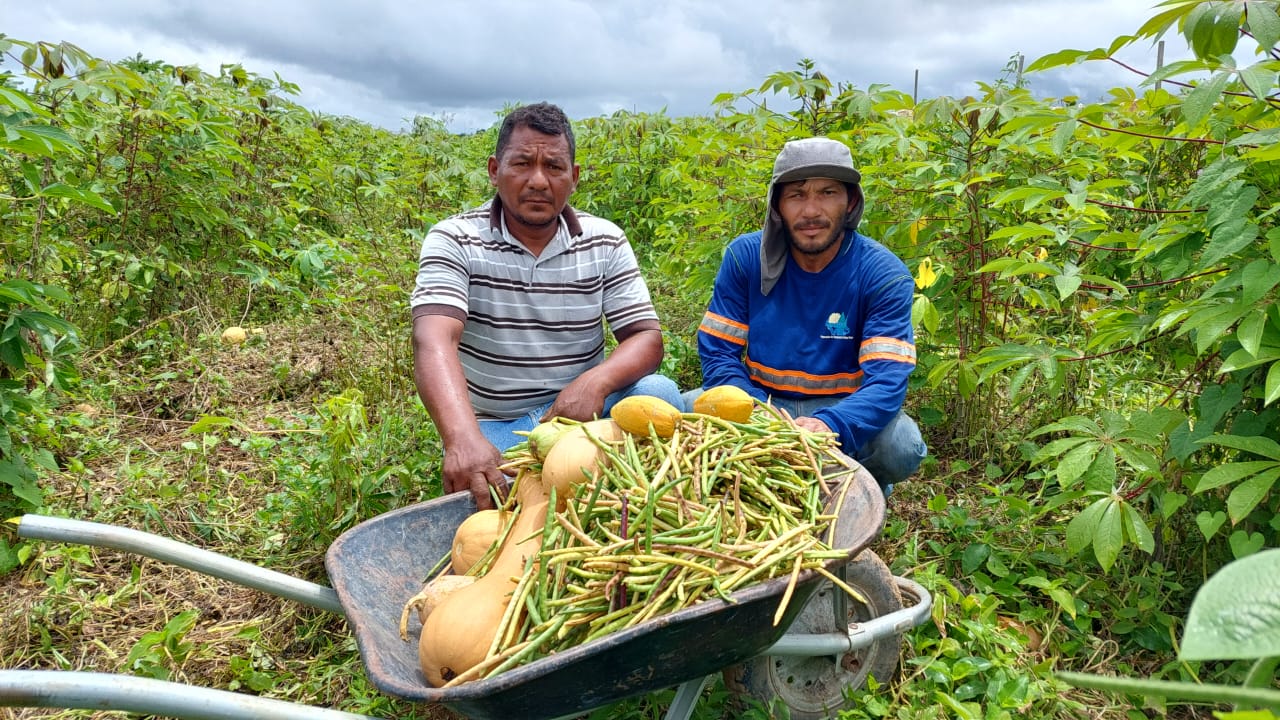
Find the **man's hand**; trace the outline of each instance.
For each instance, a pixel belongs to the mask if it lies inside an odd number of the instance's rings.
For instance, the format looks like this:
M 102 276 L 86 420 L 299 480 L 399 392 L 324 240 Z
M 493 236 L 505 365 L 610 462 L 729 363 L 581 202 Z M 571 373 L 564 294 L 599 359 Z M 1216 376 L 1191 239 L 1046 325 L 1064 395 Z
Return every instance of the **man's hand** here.
M 494 507 L 490 492 L 491 486 L 497 490 L 499 498 L 506 498 L 508 478 L 497 468 L 503 463 L 502 453 L 481 435 L 476 434 L 461 442 L 455 442 L 446 447 L 442 473 L 443 490 L 446 494 L 467 490 L 471 492 L 478 509 L 490 509 Z
M 561 391 L 542 420 L 560 417 L 581 421 L 588 421 L 601 417 L 606 399 L 612 393 L 625 389 L 659 367 L 663 354 L 662 335 L 656 320 L 636 322 L 620 331 L 614 331 L 619 343 L 602 363 L 583 373 Z
M 600 417 L 608 393 L 602 391 L 591 378 L 591 370 L 573 381 L 560 392 L 550 408 L 540 420 L 545 421 L 555 417 L 561 417 L 581 421 L 589 421 Z
M 820 420 L 814 417 L 803 416 L 794 419 L 795 425 L 804 430 L 817 433 L 831 433 L 833 432 L 827 424 Z

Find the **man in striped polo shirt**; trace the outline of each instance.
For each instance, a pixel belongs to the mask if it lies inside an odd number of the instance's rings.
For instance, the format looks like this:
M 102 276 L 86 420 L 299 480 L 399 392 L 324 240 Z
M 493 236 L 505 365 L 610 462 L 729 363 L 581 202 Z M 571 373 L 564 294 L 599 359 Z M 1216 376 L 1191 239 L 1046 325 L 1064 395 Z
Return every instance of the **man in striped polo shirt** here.
M 812 138 L 786 142 L 775 162 L 764 229 L 737 238 L 727 247 L 697 339 L 706 388 L 729 383 L 790 412 L 803 429 L 837 433 L 844 452 L 861 462 L 885 489 L 913 474 L 928 451 L 917 425 L 902 409 L 908 378 L 917 362 L 912 325 L 913 278 L 903 262 L 885 247 L 856 231 L 865 204 L 859 178 L 847 146 L 831 138 Z
M 501 452 L 524 439 L 515 432 L 529 430 L 542 420 L 558 416 L 581 420 L 603 417 L 615 401 L 632 394 L 656 395 L 679 407 L 680 395 L 674 382 L 656 373 L 664 352 L 659 322 L 631 248 L 622 230 L 611 222 L 575 210 L 567 204 L 579 178 L 572 127 L 557 106 L 541 103 L 516 109 L 504 119 L 487 172 L 497 194 L 490 202 L 437 223 L 427 234 L 422 247 L 416 285 L 411 297 L 415 386 L 444 443 L 443 487 L 446 493 L 469 490 L 480 508 L 492 507 L 489 487 L 504 488 Z M 618 342 L 605 356 L 605 322 Z

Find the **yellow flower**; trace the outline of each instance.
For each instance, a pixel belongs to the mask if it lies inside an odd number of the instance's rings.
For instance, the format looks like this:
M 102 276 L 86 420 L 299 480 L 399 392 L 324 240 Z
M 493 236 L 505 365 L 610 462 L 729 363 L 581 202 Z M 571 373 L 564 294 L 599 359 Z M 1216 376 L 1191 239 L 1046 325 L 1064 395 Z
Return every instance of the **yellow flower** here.
M 935 283 L 938 277 L 933 268 L 932 258 L 926 257 L 920 261 L 915 278 L 915 283 L 920 290 L 929 287 Z

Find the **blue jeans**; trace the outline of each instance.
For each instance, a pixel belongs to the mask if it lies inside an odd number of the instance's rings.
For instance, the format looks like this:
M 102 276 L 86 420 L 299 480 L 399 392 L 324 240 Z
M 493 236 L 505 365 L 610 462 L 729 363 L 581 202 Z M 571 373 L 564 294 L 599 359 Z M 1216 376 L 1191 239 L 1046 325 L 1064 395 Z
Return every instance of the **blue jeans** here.
M 888 495 L 894 484 L 905 480 L 913 474 L 927 455 L 927 447 L 917 423 L 901 409 L 884 429 L 863 447 L 850 455 L 867 469 Z M 784 398 L 774 397 L 770 399 L 774 406 L 784 410 L 793 417 L 810 416 L 817 410 L 836 404 L 843 398 L 814 397 L 810 398 Z M 694 399 L 702 392 L 702 387 L 683 393 L 685 411 L 690 411 Z
M 516 434 L 517 431 L 528 432 L 539 423 L 540 419 L 552 406 L 554 399 L 518 418 L 501 420 L 479 420 L 481 433 L 500 450 L 505 450 L 525 440 L 525 436 Z M 652 374 L 642 378 L 627 388 L 611 394 L 606 398 L 603 410 L 603 416 L 607 417 L 610 409 L 622 398 L 634 395 L 649 395 L 663 399 L 678 409 L 683 409 L 684 405 L 678 388 L 674 381 L 662 375 Z

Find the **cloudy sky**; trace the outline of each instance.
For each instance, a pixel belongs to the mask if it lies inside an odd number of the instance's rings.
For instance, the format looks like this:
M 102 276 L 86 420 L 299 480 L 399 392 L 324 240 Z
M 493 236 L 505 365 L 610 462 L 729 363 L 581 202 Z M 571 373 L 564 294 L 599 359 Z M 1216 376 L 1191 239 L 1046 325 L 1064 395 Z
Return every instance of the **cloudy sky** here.
M 505 104 L 548 100 L 561 105 L 572 118 L 584 118 L 624 109 L 681 116 L 707 113 L 716 94 L 754 89 L 773 71 L 794 69 L 801 58 L 810 58 L 829 78 L 863 88 L 882 83 L 910 94 L 918 71 L 920 97 L 975 94 L 977 81 L 995 82 L 1016 53 L 1030 61 L 1057 50 L 1103 48 L 1120 35 L 1132 35 L 1155 11 L 1156 0 L 575 0 L 351 0 L 0 0 L 0 32 L 20 40 L 68 41 L 103 59 L 116 60 L 136 55 L 216 73 L 223 63 L 240 63 L 249 71 L 271 78 L 274 73 L 302 87 L 298 102 L 312 110 L 354 117 L 395 131 L 422 114 L 444 119 L 458 132 L 490 127 Z M 1089 101 L 1115 86 L 1136 85 L 1141 78 L 1108 62 L 1030 77 L 1032 90 L 1040 96 L 1078 95 Z M 1156 49 L 1146 41 L 1123 59 L 1148 71 L 1156 66 Z M 1179 37 L 1167 41 L 1166 63 L 1187 53 Z

